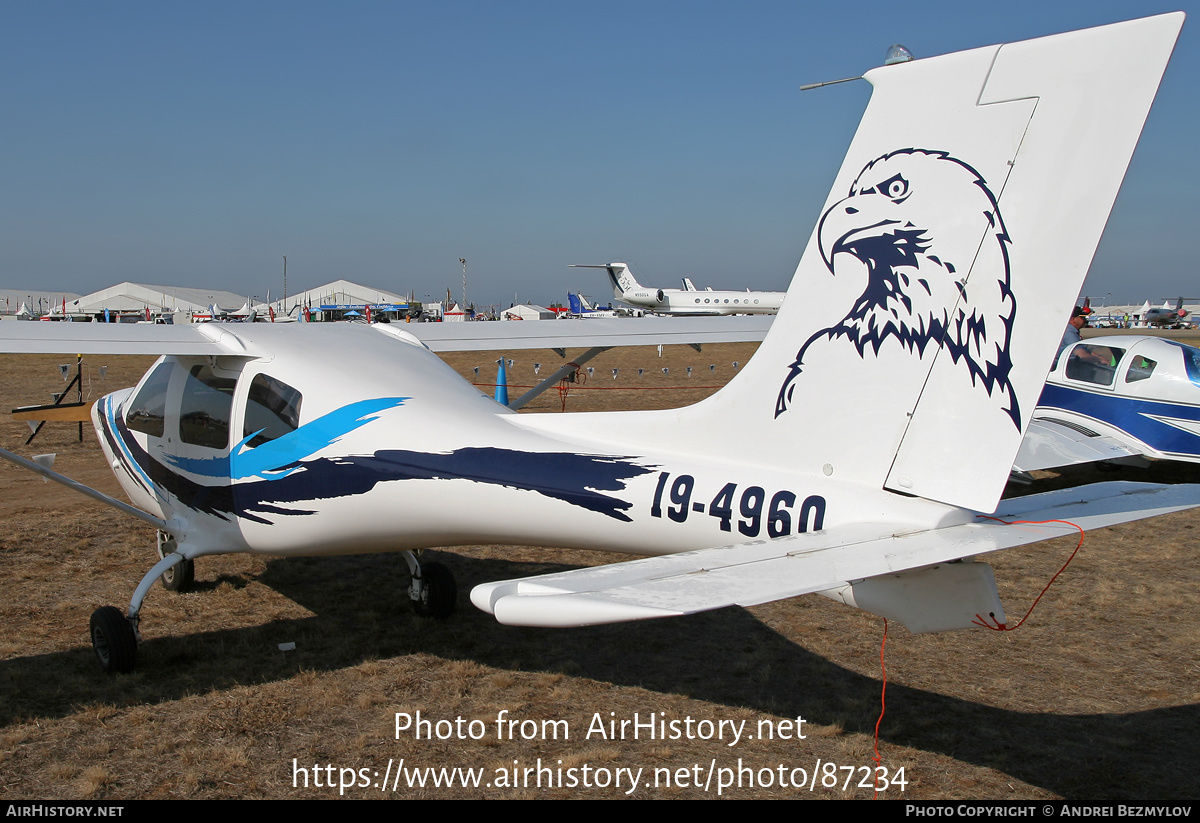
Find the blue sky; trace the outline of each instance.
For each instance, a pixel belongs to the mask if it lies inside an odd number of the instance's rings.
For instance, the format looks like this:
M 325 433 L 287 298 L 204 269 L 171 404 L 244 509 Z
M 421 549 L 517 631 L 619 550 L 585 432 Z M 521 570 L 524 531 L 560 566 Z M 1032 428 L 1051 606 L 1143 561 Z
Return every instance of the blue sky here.
M 644 282 L 673 287 L 686 275 L 702 286 L 785 289 L 870 92 L 859 82 L 801 94 L 800 84 L 856 75 L 880 63 L 887 46 L 900 41 L 920 57 L 1198 6 L 1179 2 L 830 3 L 772 2 L 235 2 L 74 2 L 3 0 L 0 5 L 0 287 L 88 292 L 125 280 L 280 296 L 285 254 L 290 292 L 340 278 L 435 298 L 449 287 L 461 293 L 460 256 L 469 259 L 469 298 L 479 304 L 562 300 L 568 288 L 606 297 L 603 275 L 567 265 L 625 259 Z M 1193 84 L 1200 73 L 1200 19 L 1185 26 L 1084 291 L 1115 303 L 1200 295 L 1189 241 L 1200 222 L 1197 95 Z

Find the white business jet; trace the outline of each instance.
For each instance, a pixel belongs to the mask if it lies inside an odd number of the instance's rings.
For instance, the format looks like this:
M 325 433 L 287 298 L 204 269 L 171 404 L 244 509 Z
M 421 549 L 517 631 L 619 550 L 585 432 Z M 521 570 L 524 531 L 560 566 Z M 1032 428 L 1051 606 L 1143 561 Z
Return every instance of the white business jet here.
M 684 289 L 666 289 L 643 286 L 634 278 L 627 263 L 614 262 L 603 265 L 573 264 L 573 267 L 605 269 L 613 288 L 615 298 L 623 302 L 658 314 L 684 316 L 699 316 L 745 314 L 777 314 L 782 304 L 785 292 L 697 290 L 689 278 L 684 278 Z
M 1091 529 L 1200 505 L 1200 487 L 1110 483 L 999 501 L 1058 344 L 1183 21 L 1175 14 L 883 67 L 866 73 L 874 92 L 782 307 L 755 356 L 721 392 L 694 406 L 671 411 L 519 415 L 466 384 L 430 350 L 605 345 L 734 338 L 738 323 L 767 318 L 605 320 L 546 323 L 407 326 L 429 336 L 424 343 L 396 325 L 81 326 L 74 324 L 0 324 L 8 351 L 162 353 L 137 387 L 102 397 L 92 413 L 105 455 L 134 505 L 106 500 L 157 527 L 162 558 L 146 571 L 126 610 L 103 606 L 91 618 L 91 639 L 104 669 L 125 672 L 135 665 L 142 600 L 161 575 L 179 589 L 206 555 L 244 551 L 278 556 L 404 551 L 414 575 L 410 595 L 421 613 L 448 615 L 457 597 L 451 573 L 416 554 L 425 547 L 485 542 L 599 549 L 655 556 L 613 565 L 476 586 L 471 601 L 506 624 L 576 626 L 670 616 L 819 592 L 926 632 L 1006 622 L 992 573 L 977 555 L 1073 532 L 1063 524 L 1017 525 L 1006 521 L 1070 520 Z M 74 482 L 12 454 L 9 458 L 60 482 Z

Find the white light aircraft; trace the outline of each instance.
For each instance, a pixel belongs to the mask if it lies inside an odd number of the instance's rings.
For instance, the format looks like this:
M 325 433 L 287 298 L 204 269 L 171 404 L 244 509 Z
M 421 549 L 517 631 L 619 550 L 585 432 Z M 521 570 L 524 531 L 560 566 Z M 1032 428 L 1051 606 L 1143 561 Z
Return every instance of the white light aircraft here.
M 163 355 L 136 387 L 101 398 L 92 415 L 105 455 L 135 506 L 107 500 L 159 528 L 162 559 L 146 572 L 126 611 L 104 606 L 91 617 L 91 638 L 100 661 L 111 672 L 135 666 L 142 601 L 160 575 L 182 587 L 198 558 L 230 551 L 295 556 L 403 550 L 414 575 L 410 595 L 422 613 L 449 614 L 457 595 L 451 572 L 416 555 L 420 548 L 479 542 L 573 547 L 652 555 L 649 559 L 477 586 L 470 599 L 505 624 L 573 626 L 670 616 L 819 592 L 926 632 L 1006 621 L 990 568 L 974 556 L 1075 531 L 1060 524 L 1009 524 L 1009 520 L 1070 520 L 1088 529 L 1200 505 L 1200 487 L 1108 483 L 999 502 L 1015 456 L 1184 18 L 1175 14 L 883 67 L 866 73 L 875 90 L 792 282 L 787 300 L 755 356 L 722 391 L 689 408 L 654 412 L 519 415 L 468 386 L 429 349 L 508 348 L 648 342 L 704 342 L 766 318 L 607 320 L 520 324 L 436 324 L 423 344 L 398 325 L 239 325 L 78 327 L 66 324 L 0 324 L 8 351 L 154 351 Z M 8 458 L 59 482 L 73 482 L 12 454 Z
M 613 288 L 615 298 L 625 303 L 664 315 L 694 316 L 748 314 L 776 314 L 782 304 L 785 292 L 697 290 L 689 278 L 684 278 L 684 289 L 666 289 L 642 286 L 633 276 L 627 264 L 619 261 L 603 265 L 591 265 L 575 264 L 571 267 L 605 268 Z
M 1200 463 L 1200 349 L 1168 339 L 1139 335 L 1091 337 L 1064 350 L 1048 378 L 1034 414 L 1034 420 L 1016 460 L 1016 468 L 1027 471 L 1097 461 L 1124 461 L 1132 456 Z

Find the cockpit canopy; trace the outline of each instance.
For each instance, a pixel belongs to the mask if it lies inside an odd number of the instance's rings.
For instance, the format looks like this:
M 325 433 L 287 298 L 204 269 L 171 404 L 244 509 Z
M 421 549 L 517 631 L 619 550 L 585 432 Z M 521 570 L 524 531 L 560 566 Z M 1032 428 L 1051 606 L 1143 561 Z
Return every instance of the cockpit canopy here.
M 249 438 L 246 445 L 253 448 L 295 430 L 300 424 L 302 393 L 280 380 L 262 372 L 250 376 L 242 374 L 240 368 L 230 368 L 218 358 L 193 359 L 164 357 L 145 377 L 126 406 L 125 423 L 130 430 L 156 438 L 177 438 L 180 443 L 216 450 L 227 450 L 231 445 L 230 430 L 239 431 L 238 440 Z M 239 394 L 239 384 L 246 385 L 243 399 Z

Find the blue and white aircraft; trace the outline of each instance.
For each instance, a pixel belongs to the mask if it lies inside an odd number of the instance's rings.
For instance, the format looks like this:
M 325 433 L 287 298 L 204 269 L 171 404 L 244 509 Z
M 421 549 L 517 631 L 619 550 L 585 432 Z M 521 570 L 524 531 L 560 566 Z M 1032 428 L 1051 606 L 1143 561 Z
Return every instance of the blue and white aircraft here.
M 604 307 L 593 305 L 583 294 L 568 293 L 569 317 L 584 319 L 614 318 L 624 316 L 632 316 L 635 311 L 639 317 L 643 313 L 639 310 L 623 309 L 615 309 L 611 306 Z
M 777 317 L 754 357 L 721 392 L 694 406 L 667 411 L 582 414 L 519 414 L 471 388 L 430 349 L 542 347 L 647 343 L 656 335 L 734 335 L 742 318 L 474 324 L 421 341 L 424 326 L 330 324 L 97 327 L 84 333 L 72 324 L 0 324 L 0 339 L 9 352 L 154 352 L 163 355 L 136 387 L 104 396 L 92 413 L 104 453 L 134 505 L 108 500 L 159 529 L 161 559 L 146 571 L 126 610 L 103 606 L 91 619 L 92 643 L 105 670 L 128 671 L 136 664 L 142 601 L 161 575 L 180 589 L 202 557 L 227 552 L 302 555 L 403 551 L 412 569 L 411 597 L 421 612 L 446 616 L 457 598 L 450 570 L 420 558 L 421 548 L 483 542 L 598 549 L 655 556 L 619 564 L 479 585 L 470 600 L 505 624 L 575 626 L 669 616 L 818 592 L 928 632 L 1006 621 L 991 570 L 975 556 L 1072 532 L 1063 524 L 1015 525 L 1005 520 L 1071 520 L 1089 529 L 1200 505 L 1200 487 L 1110 483 L 999 502 L 1015 456 L 1035 411 L 1071 305 L 1081 285 L 1184 19 L 1176 14 L 876 68 L 865 75 L 875 90 Z M 8 458 L 58 482 L 74 482 L 11 453 Z
M 1159 459 L 1200 462 L 1200 349 L 1167 339 L 1138 335 L 1092 337 L 1065 349 L 1051 373 L 1034 412 L 1035 423 L 1058 434 L 1063 439 L 1100 448 L 1094 455 L 1072 458 L 1069 444 L 1056 457 L 1047 443 L 1044 467 L 1137 455 Z M 1041 468 L 1028 459 L 1023 467 L 1020 455 L 1016 463 L 1022 468 Z M 1028 443 L 1021 450 L 1030 452 Z

